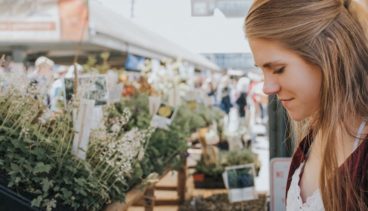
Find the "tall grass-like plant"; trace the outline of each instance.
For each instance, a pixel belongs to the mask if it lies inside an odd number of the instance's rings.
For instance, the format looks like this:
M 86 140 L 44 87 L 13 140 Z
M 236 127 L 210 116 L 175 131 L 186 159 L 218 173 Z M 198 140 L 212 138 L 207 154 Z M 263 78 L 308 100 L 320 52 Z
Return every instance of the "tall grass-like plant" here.
M 54 209 L 65 210 L 100 210 L 105 205 L 114 201 L 123 201 L 125 194 L 129 188 L 127 180 L 133 173 L 135 163 L 143 156 L 152 130 L 133 129 L 129 131 L 122 131 L 118 130 L 129 120 L 130 116 L 127 111 L 110 127 L 104 127 L 93 132 L 91 136 L 91 144 L 86 160 L 79 160 L 71 153 L 71 149 L 74 135 L 71 111 L 67 109 L 62 115 L 53 115 L 44 104 L 41 97 L 34 94 L 25 94 L 8 87 L 0 95 L 0 183 L 7 186 L 22 195 L 32 199 L 32 206 L 50 210 Z

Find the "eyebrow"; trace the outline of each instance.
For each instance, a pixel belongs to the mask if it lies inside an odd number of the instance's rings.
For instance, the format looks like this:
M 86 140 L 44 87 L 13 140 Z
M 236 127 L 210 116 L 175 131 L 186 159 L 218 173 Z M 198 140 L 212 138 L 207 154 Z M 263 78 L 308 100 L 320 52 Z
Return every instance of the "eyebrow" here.
M 271 68 L 273 64 L 274 63 L 278 63 L 281 61 L 270 61 L 272 62 L 268 62 L 262 65 L 262 67 L 267 68 Z M 258 67 L 257 63 L 256 65 L 255 63 L 255 67 Z

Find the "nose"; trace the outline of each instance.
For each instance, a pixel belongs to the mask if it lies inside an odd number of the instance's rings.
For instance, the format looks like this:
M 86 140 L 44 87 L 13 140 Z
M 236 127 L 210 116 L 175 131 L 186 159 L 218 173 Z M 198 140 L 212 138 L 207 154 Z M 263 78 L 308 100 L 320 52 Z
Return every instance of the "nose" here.
M 264 83 L 263 88 L 263 92 L 267 95 L 271 95 L 276 94 L 278 93 L 280 89 L 280 85 L 275 81 L 266 80 L 266 77 Z

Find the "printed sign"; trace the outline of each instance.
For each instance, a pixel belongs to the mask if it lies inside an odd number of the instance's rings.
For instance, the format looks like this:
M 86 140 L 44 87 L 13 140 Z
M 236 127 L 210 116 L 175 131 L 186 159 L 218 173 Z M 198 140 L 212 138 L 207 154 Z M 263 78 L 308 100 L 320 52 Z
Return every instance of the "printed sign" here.
M 4 41 L 11 40 L 22 40 L 20 41 L 28 40 L 48 41 L 60 39 L 60 20 L 59 15 L 58 0 L 40 0 L 36 1 L 32 0 L 12 1 L 0 0 L 0 39 Z
M 153 117 L 151 122 L 151 126 L 154 127 L 158 128 L 167 129 L 169 125 L 171 125 L 172 122 L 174 118 L 176 111 L 175 107 L 164 104 L 162 102 L 157 110 L 157 111 Z
M 271 164 L 270 168 L 271 178 L 270 185 L 271 183 L 271 206 L 270 210 L 273 211 L 285 211 L 286 209 L 285 205 L 286 203 L 285 194 L 287 179 L 289 169 L 291 160 L 290 158 L 275 158 L 271 160 Z
M 225 186 L 228 190 L 229 202 L 237 202 L 251 200 L 258 198 L 255 187 L 255 164 L 246 164 L 244 165 L 240 165 L 228 167 L 225 168 L 225 172 L 223 174 L 223 178 Z
M 88 25 L 88 12 L 87 1 L 83 0 L 14 0 L 0 0 L 0 39 L 5 41 L 9 40 L 14 41 L 55 41 L 59 40 L 72 41 L 81 41 L 86 37 Z
M 92 75 L 90 76 L 86 75 L 82 75 L 84 76 L 79 76 L 78 81 L 78 97 L 81 99 L 86 99 L 95 100 L 95 105 L 97 106 L 106 104 L 109 98 L 108 99 L 107 81 L 105 76 L 103 75 Z M 74 78 L 66 78 L 64 79 L 65 85 L 65 89 L 66 101 L 70 101 L 72 99 L 74 92 Z

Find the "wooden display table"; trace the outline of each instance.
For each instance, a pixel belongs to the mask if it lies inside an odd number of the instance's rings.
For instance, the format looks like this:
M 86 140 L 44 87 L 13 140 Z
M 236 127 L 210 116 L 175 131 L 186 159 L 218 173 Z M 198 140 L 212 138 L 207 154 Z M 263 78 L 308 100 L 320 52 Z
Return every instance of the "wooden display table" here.
M 143 200 L 142 207 L 143 205 L 146 211 L 152 211 L 156 203 L 156 199 L 154 194 L 156 187 L 156 183 L 169 173 L 168 169 L 160 176 L 158 180 L 145 186 L 140 184 L 136 186 L 126 194 L 125 201 L 123 202 L 115 202 L 109 205 L 105 209 L 105 211 L 126 211 L 129 207 L 138 202 Z M 160 205 L 174 205 L 172 204 L 179 205 L 185 201 L 186 187 L 186 177 L 187 179 L 186 162 L 182 169 L 178 171 L 178 187 L 175 188 L 178 194 L 179 200 L 175 201 L 169 201 L 165 203 L 159 202 Z M 157 189 L 162 190 L 160 187 Z

